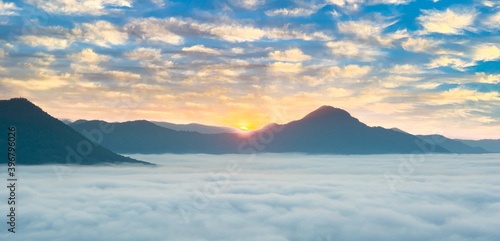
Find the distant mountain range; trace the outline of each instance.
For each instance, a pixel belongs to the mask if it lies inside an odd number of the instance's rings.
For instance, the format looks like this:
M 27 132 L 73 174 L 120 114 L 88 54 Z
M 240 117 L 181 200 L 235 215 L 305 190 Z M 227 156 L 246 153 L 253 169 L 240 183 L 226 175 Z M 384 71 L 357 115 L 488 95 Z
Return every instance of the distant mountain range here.
M 370 127 L 364 124 L 344 110 L 328 106 L 324 106 L 307 115 L 303 118 L 283 125 L 275 124 L 270 124 L 259 130 L 234 133 L 230 131 L 220 133 L 221 129 L 213 129 L 204 133 L 192 129 L 176 130 L 143 120 L 118 123 L 109 123 L 102 121 L 78 121 L 68 125 L 80 132 L 96 129 L 101 125 L 113 125 L 116 129 L 104 138 L 103 146 L 119 153 L 140 153 L 144 154 L 161 153 L 204 153 L 213 154 L 263 152 L 281 153 L 286 152 L 298 152 L 314 154 L 369 154 L 404 153 L 485 153 L 489 152 L 480 147 L 472 147 L 459 141 L 435 135 L 415 136 L 400 130 L 387 129 L 380 127 Z M 203 126 L 209 129 L 214 128 L 209 126 Z
M 269 152 L 274 153 L 297 152 L 312 154 L 378 154 L 399 153 L 403 154 L 416 153 L 485 153 L 498 151 L 498 140 L 469 141 L 465 140 L 454 140 L 438 135 L 415 136 L 400 130 L 393 130 L 380 127 L 371 127 L 364 124 L 344 110 L 328 106 L 324 106 L 310 113 L 301 119 L 283 125 L 272 123 L 258 130 L 244 132 L 233 129 L 193 124 L 189 125 L 177 125 L 169 123 L 154 123 L 144 120 L 119 123 L 109 123 L 97 120 L 91 121 L 80 120 L 67 125 L 51 116 L 27 100 L 20 98 L 0 101 L 0 125 L 4 138 L 0 138 L 0 146 L 7 147 L 7 128 L 14 125 L 17 129 L 16 146 L 17 160 L 18 164 L 33 164 L 64 163 L 84 165 L 114 163 L 126 163 L 149 164 L 113 153 L 115 152 L 127 154 L 138 153 L 144 154 L 179 153 L 204 153 L 213 154 Z M 0 162 L 7 163 L 7 158 L 0 158 Z M 173 126 L 178 130 L 170 129 L 163 126 Z
M 500 153 L 500 140 L 489 139 L 481 140 L 458 140 L 458 139 L 455 141 L 459 141 L 469 146 L 474 147 L 479 147 L 489 152 L 498 153 Z
M 14 98 L 9 100 L 0 100 L 0 126 L 1 130 L 0 143 L 1 148 L 7 150 L 8 142 L 7 135 L 9 126 L 15 126 L 16 130 L 16 142 L 15 151 L 17 164 L 47 164 L 51 163 L 88 165 L 95 164 L 124 163 L 147 164 L 147 163 L 116 154 L 105 148 L 99 145 L 91 143 L 91 141 L 74 130 L 62 122 L 52 117 L 41 109 L 25 99 L 21 98 Z M 7 155 L 2 154 L 2 158 L 0 158 L 0 163 L 4 163 L 8 162 Z

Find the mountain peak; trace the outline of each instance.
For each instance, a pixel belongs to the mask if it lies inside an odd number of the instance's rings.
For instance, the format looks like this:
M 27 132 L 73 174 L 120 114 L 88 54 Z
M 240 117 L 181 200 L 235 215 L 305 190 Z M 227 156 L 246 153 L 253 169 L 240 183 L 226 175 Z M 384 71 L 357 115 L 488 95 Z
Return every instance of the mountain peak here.
M 308 119 L 327 118 L 346 119 L 353 118 L 348 112 L 342 109 L 337 108 L 330 106 L 324 105 L 312 112 L 305 116 L 303 119 Z

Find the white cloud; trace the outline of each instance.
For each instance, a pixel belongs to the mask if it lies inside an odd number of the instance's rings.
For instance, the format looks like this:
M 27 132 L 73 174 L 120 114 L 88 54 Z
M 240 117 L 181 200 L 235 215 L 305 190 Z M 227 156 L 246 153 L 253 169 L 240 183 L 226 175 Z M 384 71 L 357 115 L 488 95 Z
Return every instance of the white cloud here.
M 414 84 L 415 87 L 421 89 L 433 89 L 439 86 L 440 84 L 438 83 L 430 82 L 426 82 L 424 83 L 420 83 Z
M 475 46 L 473 49 L 473 59 L 476 61 L 492 61 L 500 59 L 500 50 L 498 46 L 494 44 L 481 44 L 483 45 Z
M 230 0 L 230 4 L 231 2 L 233 5 L 248 9 L 254 10 L 260 6 L 261 5 L 265 3 L 265 0 Z
M 160 8 L 164 8 L 165 6 L 165 0 L 151 0 L 153 4 L 154 4 L 158 7 Z
M 251 25 L 245 24 L 226 18 L 222 18 L 220 22 L 200 23 L 191 19 L 183 20 L 172 17 L 167 19 L 148 18 L 146 19 L 135 19 L 129 22 L 125 27 L 130 34 L 142 40 L 159 41 L 172 44 L 181 44 L 183 41 L 182 35 L 209 37 L 212 38 L 219 38 L 229 42 L 251 42 L 261 40 L 266 38 L 274 40 L 281 39 L 322 40 L 330 40 L 333 38 L 321 32 L 306 33 L 294 30 L 289 30 L 285 28 L 259 28 Z
M 139 61 L 140 65 L 148 71 L 148 75 L 147 77 L 157 82 L 162 83 L 170 81 L 170 75 L 167 71 L 175 64 L 171 61 L 162 59 L 161 49 L 143 48 L 139 48 L 132 51 L 125 53 L 124 56 L 132 60 Z M 143 78 L 144 82 L 147 79 Z M 142 77 L 146 76 L 141 76 Z
M 237 54 L 241 54 L 245 51 L 244 50 L 243 48 L 234 47 L 236 48 L 231 48 L 231 52 Z
M 423 14 L 417 18 L 420 22 L 424 28 L 426 32 L 433 33 L 431 32 L 446 34 L 462 34 L 465 32 L 462 30 L 472 30 L 472 26 L 475 20 L 476 14 L 473 12 L 456 12 L 450 9 L 444 11 L 432 10 L 422 10 Z
M 358 38 L 365 40 L 372 38 L 376 40 L 380 44 L 384 46 L 392 46 L 392 42 L 396 40 L 409 37 L 409 35 L 406 29 L 398 30 L 392 33 L 383 34 L 383 32 L 386 28 L 395 22 L 385 23 L 378 23 L 370 21 L 363 20 L 361 21 L 350 21 L 340 22 L 337 24 L 338 30 L 342 33 L 352 34 Z
M 120 71 L 107 71 L 106 73 L 110 75 L 115 79 L 121 81 L 136 81 L 141 79 L 141 75 L 135 73 Z
M 292 48 L 294 49 L 289 49 L 285 51 L 276 51 L 269 53 L 269 57 L 274 60 L 280 61 L 299 62 L 311 59 L 312 57 L 303 53 L 299 48 Z
M 51 65 L 55 60 L 55 56 L 53 55 L 41 52 L 37 52 L 34 56 L 27 59 L 26 63 L 25 63 L 27 67 L 32 69 L 45 68 Z
M 443 155 L 408 156 L 404 155 L 350 156 L 271 155 L 257 155 L 254 162 L 246 161 L 247 155 L 133 155 L 147 161 L 158 161 L 162 165 L 155 167 L 129 166 L 27 166 L 23 168 L 23 188 L 19 190 L 19 199 L 25 209 L 23 231 L 2 239 L 47 241 L 61 238 L 78 241 L 113 240 L 133 241 L 172 240 L 186 241 L 191 240 L 287 241 L 306 240 L 314 241 L 357 240 L 385 241 L 390 240 L 426 241 L 493 240 L 500 235 L 496 222 L 500 217 L 499 203 L 500 199 L 497 189 L 499 167 L 490 161 L 498 155 L 482 155 L 472 158 L 468 155 L 447 156 Z M 401 158 L 419 163 L 414 172 L 396 185 L 396 193 L 392 193 L 383 174 L 390 172 L 397 176 Z M 227 163 L 239 165 L 238 173 L 230 172 L 228 182 L 223 181 Z M 192 207 L 187 215 L 189 223 L 185 222 L 180 208 Z M 7 210 L 7 204 L 1 203 L 0 208 Z M 372 164 L 377 157 L 377 165 Z M 206 191 L 214 191 L 213 196 Z
M 281 8 L 283 9 L 269 10 L 264 13 L 269 16 L 279 16 L 277 15 L 288 16 L 296 17 L 303 16 L 309 16 L 317 12 L 317 9 L 296 8 L 293 9 Z
M 338 23 L 338 28 L 340 32 L 354 34 L 354 35 L 363 39 L 368 39 L 369 37 L 380 36 L 385 27 L 387 27 L 387 26 L 379 24 L 374 23 L 369 21 L 345 21 L 347 22 L 342 22 Z
M 500 74 L 487 74 L 483 72 L 478 72 L 480 73 L 475 73 L 475 75 L 473 79 L 473 82 L 482 83 L 496 84 L 500 83 Z
M 430 52 L 436 50 L 438 45 L 441 44 L 441 41 L 438 41 L 430 39 L 420 38 L 408 38 L 407 40 L 402 43 L 402 47 L 407 51 L 414 52 Z
M 293 73 L 295 74 L 304 71 L 303 67 L 302 67 L 301 63 L 288 63 L 280 62 L 276 62 L 271 64 L 270 63 L 269 67 L 272 72 L 281 73 Z
M 66 56 L 74 63 L 69 64 L 71 68 L 77 73 L 99 73 L 105 70 L 99 66 L 99 63 L 108 61 L 110 58 L 109 56 L 97 54 L 91 49 L 85 49 L 80 52 Z
M 133 50 L 124 54 L 126 57 L 132 60 L 147 61 L 157 61 L 161 60 L 161 49 L 145 48 L 140 48 Z
M 435 68 L 444 67 L 448 66 L 452 68 L 460 71 L 464 71 L 466 67 L 474 66 L 475 64 L 474 62 L 466 61 L 459 58 L 452 57 L 448 56 L 441 56 L 439 57 L 434 59 L 428 64 L 427 65 L 428 68 Z
M 26 44 L 30 46 L 36 47 L 41 46 L 45 47 L 49 50 L 59 49 L 63 49 L 67 48 L 70 44 L 71 43 L 69 40 L 65 39 L 47 36 L 43 36 L 25 35 L 26 36 L 21 36 L 20 39 Z
M 368 66 L 348 65 L 347 66 L 341 67 L 336 66 L 328 68 L 329 75 L 330 77 L 347 78 L 355 78 L 363 76 L 368 74 L 372 69 L 372 67 Z
M 393 74 L 404 75 L 409 75 L 425 73 L 424 72 L 420 67 L 413 65 L 405 64 L 403 65 L 396 65 L 389 69 L 385 70 L 385 71 Z
M 500 96 L 499 96 L 498 92 L 479 92 L 463 88 L 455 88 L 442 92 L 436 93 L 432 93 L 425 95 L 426 98 L 424 103 L 436 105 L 455 104 L 465 103 L 467 101 L 496 101 L 500 100 Z
M 364 61 L 372 61 L 382 54 L 378 49 L 370 46 L 359 43 L 356 43 L 351 41 L 341 40 L 343 41 L 329 42 L 325 46 L 329 47 L 333 54 L 339 56 L 358 59 Z
M 110 9 L 106 7 L 126 7 L 131 8 L 133 0 L 92 0 L 88 1 L 74 0 L 26 0 L 26 3 L 37 6 L 39 8 L 49 13 L 61 14 L 70 15 L 105 15 L 113 11 L 119 11 L 116 9 Z
M 66 73 L 64 74 L 57 74 L 53 72 L 49 71 L 38 72 L 35 76 L 32 76 L 25 80 L 10 78 L 5 78 L 1 80 L 2 84 L 11 87 L 35 91 L 43 91 L 58 88 L 66 85 L 70 83 L 74 79 L 71 75 Z
M 15 11 L 21 10 L 12 2 L 3 2 L 3 0 L 0 0 L 0 16 L 3 15 L 17 15 L 17 12 Z
M 388 4 L 399 5 L 403 5 L 410 4 L 408 3 L 415 1 L 413 0 L 369 0 L 369 4 Z
M 493 30 L 500 29 L 500 11 L 490 16 L 483 21 L 483 24 L 487 27 Z
M 195 46 L 188 47 L 184 47 L 183 46 L 182 51 L 187 52 L 194 52 L 210 54 L 217 55 L 221 53 L 219 51 L 212 48 L 207 47 L 203 45 L 193 45 Z
M 357 11 L 360 7 L 360 5 L 364 3 L 365 0 L 327 0 L 326 2 L 330 4 L 336 5 L 350 11 Z
M 68 58 L 74 62 L 83 63 L 96 64 L 107 61 L 111 58 L 110 57 L 105 55 L 101 55 L 96 53 L 91 49 L 88 48 L 83 50 L 79 53 L 68 55 Z
M 104 47 L 109 47 L 112 45 L 120 45 L 125 44 L 128 39 L 127 33 L 120 30 L 115 26 L 109 22 L 100 20 L 93 23 L 82 23 L 81 25 L 77 25 L 72 31 L 74 35 L 82 41 L 88 43 Z
M 171 32 L 168 28 L 171 25 L 185 25 L 184 23 L 180 22 L 173 18 L 165 19 L 147 18 L 149 19 L 134 19 L 124 26 L 129 34 L 134 36 L 142 40 L 156 42 L 161 42 L 176 45 L 182 44 L 184 42 L 184 38 L 178 35 Z

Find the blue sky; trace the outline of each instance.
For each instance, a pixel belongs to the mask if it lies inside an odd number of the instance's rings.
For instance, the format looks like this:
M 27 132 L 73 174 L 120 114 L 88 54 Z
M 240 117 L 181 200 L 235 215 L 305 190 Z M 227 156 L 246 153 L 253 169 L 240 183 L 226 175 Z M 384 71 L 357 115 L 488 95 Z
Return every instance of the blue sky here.
M 241 127 L 258 128 L 270 122 L 287 122 L 299 118 L 324 104 L 342 108 L 369 125 L 400 128 L 413 133 L 438 133 L 461 138 L 500 138 L 500 62 L 500 5 L 499 1 L 370 0 L 282 1 L 258 0 L 193 1 L 75 0 L 27 0 L 23 1 L 0 1 L 0 98 L 5 99 L 20 96 L 28 98 L 56 117 L 74 119 L 101 119 L 113 121 L 144 119 L 186 123 L 193 122 Z

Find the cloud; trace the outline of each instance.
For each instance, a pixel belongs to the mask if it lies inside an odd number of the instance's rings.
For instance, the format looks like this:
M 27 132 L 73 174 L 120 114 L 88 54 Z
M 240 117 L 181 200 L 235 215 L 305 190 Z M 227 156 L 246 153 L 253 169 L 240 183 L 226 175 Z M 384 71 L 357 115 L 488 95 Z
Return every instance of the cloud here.
M 12 2 L 3 2 L 3 0 L 0 0 L 0 16 L 3 15 L 18 15 L 17 12 L 19 10 L 21 10 Z
M 269 69 L 273 72 L 280 73 L 292 73 L 296 74 L 301 72 L 305 70 L 303 68 L 301 64 L 302 63 L 288 63 L 280 62 L 276 62 L 269 65 Z
M 369 0 L 369 4 L 375 5 L 376 4 L 386 4 L 401 5 L 405 5 L 410 3 L 414 1 L 415 0 Z
M 165 6 L 165 0 L 151 0 L 153 4 L 154 4 L 158 7 L 160 8 L 164 8 Z
M 475 75 L 473 79 L 473 82 L 481 83 L 496 84 L 500 83 L 500 74 L 494 75 L 496 74 L 487 74 L 483 72 L 478 72 L 480 73 L 475 73 Z
M 329 42 L 325 45 L 330 48 L 333 55 L 339 56 L 358 59 L 362 61 L 372 61 L 376 59 L 376 57 L 383 55 L 379 50 L 373 47 L 359 43 L 357 43 L 350 41 L 342 40 L 334 42 Z
M 431 40 L 433 39 L 417 38 L 408 38 L 406 41 L 402 42 L 402 46 L 406 51 L 415 52 L 431 52 L 437 50 L 438 45 L 442 43 L 441 41 Z
M 81 25 L 77 25 L 72 31 L 73 34 L 82 41 L 88 43 L 103 47 L 111 47 L 111 45 L 122 45 L 126 43 L 128 39 L 128 34 L 120 30 L 115 26 L 109 22 L 101 20 L 93 23 L 82 23 Z
M 244 53 L 244 49 L 243 48 L 235 47 L 236 48 L 231 48 L 231 52 L 236 54 L 240 54 Z
M 96 53 L 91 49 L 83 49 L 81 52 L 73 54 L 67 55 L 67 58 L 73 62 L 70 65 L 71 69 L 78 73 L 99 73 L 105 70 L 99 66 L 99 63 L 109 61 L 110 57 L 105 55 L 101 55 Z
M 483 23 L 484 25 L 492 30 L 500 29 L 500 11 L 490 16 L 483 21 Z
M 134 19 L 124 26 L 126 30 L 132 35 L 142 40 L 159 41 L 171 44 L 181 44 L 183 40 L 182 36 L 197 36 L 211 38 L 219 38 L 225 41 L 232 42 L 252 42 L 264 39 L 280 40 L 287 39 L 318 40 L 330 40 L 333 38 L 321 32 L 306 33 L 295 30 L 288 30 L 285 28 L 259 28 L 251 25 L 239 23 L 238 21 L 226 18 L 221 19 L 220 22 L 200 23 L 191 19 L 185 20 L 172 17 L 165 19 L 152 18 L 138 19 Z
M 111 9 L 107 7 L 126 7 L 131 8 L 133 0 L 94 0 L 90 1 L 70 0 L 27 0 L 26 3 L 37 6 L 39 8 L 49 13 L 69 15 L 105 15 L 119 10 L 115 8 Z
M 184 42 L 184 38 L 178 35 L 171 32 L 168 27 L 172 25 L 186 25 L 184 22 L 178 21 L 174 18 L 165 19 L 150 18 L 146 19 L 134 19 L 124 26 L 129 34 L 141 40 L 149 41 L 154 42 L 161 42 L 170 44 L 175 45 L 179 45 Z
M 286 16 L 296 17 L 305 16 L 309 16 L 317 12 L 317 7 L 316 9 L 296 8 L 291 9 L 283 8 L 282 9 L 270 10 L 266 11 L 265 14 L 269 16 L 279 16 L 277 15 Z
M 474 62 L 466 61 L 459 58 L 452 57 L 448 56 L 442 56 L 432 60 L 427 66 L 429 68 L 433 68 L 446 67 L 448 66 L 454 69 L 461 71 L 465 71 L 465 68 L 472 66 L 476 65 L 475 64 Z
M 376 36 L 380 36 L 385 27 L 387 27 L 387 26 L 379 24 L 374 23 L 369 21 L 347 21 L 345 22 L 341 22 L 337 24 L 338 28 L 341 33 L 348 33 L 353 34 L 358 37 L 363 39 L 367 39 L 370 37 Z
M 423 14 L 417 18 L 422 26 L 423 26 L 426 32 L 431 33 L 454 34 L 462 34 L 465 32 L 462 30 L 472 30 L 472 26 L 475 20 L 476 14 L 473 12 L 456 12 L 450 9 L 444 11 L 432 10 L 422 10 Z
M 135 73 L 120 71 L 107 71 L 106 73 L 110 75 L 115 79 L 123 82 L 124 81 L 137 81 L 141 79 L 141 75 Z
M 30 46 L 36 47 L 41 46 L 45 47 L 49 50 L 60 49 L 64 49 L 68 47 L 70 43 L 71 42 L 66 39 L 59 38 L 47 36 L 43 36 L 25 35 L 26 36 L 21 36 L 20 39 L 26 44 Z
M 56 59 L 54 55 L 49 54 L 41 52 L 34 53 L 34 57 L 31 57 L 26 60 L 25 64 L 28 68 L 33 69 L 44 70 L 53 63 Z
M 494 44 L 482 44 L 473 48 L 473 59 L 476 61 L 492 61 L 500 59 L 500 50 L 498 46 Z
M 348 66 L 341 67 L 335 66 L 328 69 L 330 78 L 331 77 L 346 78 L 355 78 L 363 76 L 368 74 L 372 69 L 372 67 L 370 66 L 346 65 Z
M 293 48 L 282 52 L 283 51 L 276 51 L 269 53 L 269 57 L 274 60 L 280 61 L 299 62 L 307 60 L 310 60 L 312 57 L 303 53 L 299 48 Z
M 351 21 L 339 22 L 337 25 L 339 32 L 353 35 L 363 40 L 372 39 L 376 40 L 378 43 L 384 46 L 392 46 L 392 42 L 403 38 L 407 38 L 409 35 L 406 29 L 398 30 L 395 32 L 386 34 L 382 34 L 385 29 L 389 26 L 393 25 L 396 22 L 384 23 L 386 22 L 378 23 L 370 21 L 362 20 L 360 21 Z
M 459 104 L 464 103 L 467 101 L 499 101 L 500 97 L 498 92 L 479 92 L 463 88 L 454 88 L 444 92 L 428 94 L 425 99 L 425 103 L 430 104 L 436 105 L 455 104 Z
M 149 78 L 144 78 L 141 80 L 146 81 L 149 79 L 160 83 L 164 83 L 170 81 L 170 75 L 167 71 L 175 64 L 169 60 L 165 60 L 162 58 L 161 49 L 145 48 L 139 48 L 125 53 L 124 56 L 132 60 L 139 61 L 140 64 L 148 73 Z
M 217 50 L 210 48 L 206 47 L 203 45 L 194 45 L 190 47 L 184 47 L 183 46 L 182 51 L 187 52 L 193 52 L 210 54 L 217 55 L 221 53 Z
M 414 85 L 416 88 L 423 89 L 433 89 L 439 86 L 441 84 L 437 83 L 430 82 L 427 82 L 423 83 L 418 83 Z
M 161 60 L 161 49 L 145 48 L 142 48 L 142 47 L 126 53 L 123 55 L 132 60 L 147 61 L 157 61 Z
M 361 4 L 364 3 L 365 0 L 327 0 L 326 2 L 331 4 L 336 5 L 350 11 L 357 11 L 360 7 Z
M 340 240 L 352 241 L 359 240 L 385 241 L 390 240 L 427 241 L 478 240 L 493 240 L 500 235 L 495 223 L 500 217 L 498 204 L 500 196 L 496 191 L 498 167 L 488 159 L 496 156 L 479 156 L 471 160 L 468 155 L 450 156 L 427 155 L 423 156 L 377 155 L 377 165 L 373 165 L 373 156 L 334 156 L 280 155 L 265 154 L 256 156 L 255 161 L 247 161 L 247 155 L 133 155 L 137 158 L 160 163 L 159 167 L 119 166 L 82 167 L 78 166 L 27 166 L 23 168 L 23 188 L 19 190 L 20 203 L 24 208 L 23 231 L 2 239 L 15 241 L 26 240 L 44 241 L 61 239 L 79 241 L 102 240 L 143 241 L 162 240 L 239 240 L 243 241 L 260 240 L 272 241 L 299 240 L 323 241 Z M 413 172 L 396 185 L 396 193 L 391 193 L 383 173 L 398 175 L 398 166 L 404 160 L 420 161 Z M 227 163 L 239 166 L 238 172 L 226 172 Z M 181 210 L 185 211 L 189 223 L 185 222 Z M 8 204 L 0 204 L 1 209 L 6 210 Z
M 110 57 L 105 55 L 101 55 L 96 53 L 91 49 L 87 48 L 88 49 L 84 49 L 79 53 L 68 55 L 68 58 L 74 62 L 83 63 L 96 64 L 107 61 L 111 58 Z
M 70 83 L 73 79 L 71 75 L 66 73 L 64 74 L 57 74 L 53 72 L 47 71 L 42 72 L 38 72 L 35 76 L 30 77 L 25 80 L 9 78 L 5 78 L 1 80 L 1 83 L 7 86 L 16 88 L 29 90 L 36 91 L 44 91 L 61 87 L 66 85 Z
M 258 8 L 261 5 L 265 3 L 265 0 L 229 0 L 231 4 L 237 6 L 248 9 L 254 10 Z
M 419 67 L 414 65 L 405 64 L 403 65 L 396 65 L 389 69 L 386 69 L 385 71 L 393 74 L 404 75 L 420 74 L 425 72 Z

